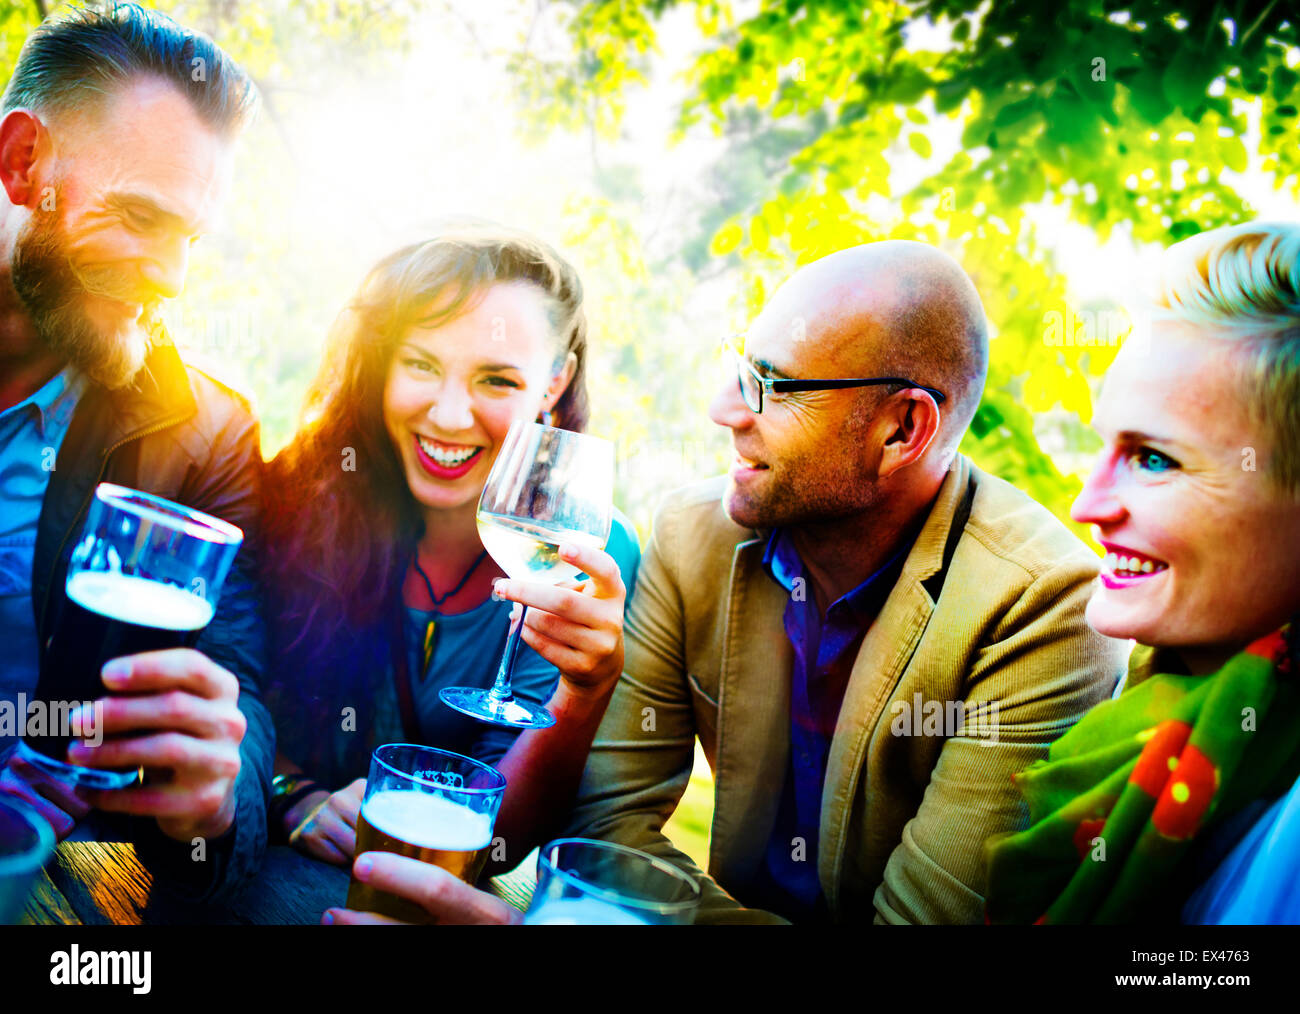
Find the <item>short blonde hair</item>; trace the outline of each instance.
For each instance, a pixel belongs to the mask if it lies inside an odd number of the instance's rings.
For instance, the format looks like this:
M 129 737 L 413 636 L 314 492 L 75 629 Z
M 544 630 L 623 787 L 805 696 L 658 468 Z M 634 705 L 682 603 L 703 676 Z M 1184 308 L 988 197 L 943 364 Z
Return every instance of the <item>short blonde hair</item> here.
M 1267 472 L 1280 485 L 1300 497 L 1300 223 L 1255 222 L 1212 230 L 1179 242 L 1165 252 L 1160 290 L 1155 300 L 1156 318 L 1187 324 L 1240 347 L 1241 376 L 1252 412 L 1274 437 L 1274 450 Z

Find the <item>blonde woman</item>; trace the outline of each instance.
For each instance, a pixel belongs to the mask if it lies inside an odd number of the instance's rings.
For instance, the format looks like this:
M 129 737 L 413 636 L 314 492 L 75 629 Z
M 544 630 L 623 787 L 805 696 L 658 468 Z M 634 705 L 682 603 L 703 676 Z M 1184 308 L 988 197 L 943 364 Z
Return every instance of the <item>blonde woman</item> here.
M 1300 610 L 1300 225 L 1257 223 L 1215 230 L 1170 248 L 1148 340 L 1124 345 L 1106 379 L 1093 422 L 1105 446 L 1071 514 L 1092 526 L 1108 554 L 1086 614 L 1089 625 L 1105 635 L 1138 641 L 1121 695 L 1089 712 L 1041 761 L 1017 776 L 1032 815 L 1030 829 L 990 844 L 988 912 L 992 922 L 1127 922 L 1217 918 L 1240 893 L 1232 887 L 1286 814 L 1291 840 L 1296 838 L 1296 806 L 1277 802 L 1300 776 L 1300 693 L 1297 688 L 1295 619 Z M 1215 873 L 1222 854 L 1239 841 L 1255 849 Z M 1297 860 L 1274 849 L 1271 859 L 1288 864 L 1294 881 Z M 1203 883 L 1210 892 L 1184 908 Z M 1248 832 L 1261 817 L 1274 823 Z

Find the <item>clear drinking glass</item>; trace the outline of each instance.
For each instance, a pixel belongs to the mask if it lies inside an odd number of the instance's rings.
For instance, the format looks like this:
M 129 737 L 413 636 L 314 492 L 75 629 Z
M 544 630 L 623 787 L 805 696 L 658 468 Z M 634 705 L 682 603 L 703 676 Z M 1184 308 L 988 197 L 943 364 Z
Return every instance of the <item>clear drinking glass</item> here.
M 374 751 L 356 829 L 356 856 L 368 851 L 392 852 L 438 866 L 472 885 L 483 870 L 492 840 L 494 826 L 507 779 L 491 766 L 451 752 L 414 744 L 386 744 Z M 408 922 L 427 922 L 428 914 L 416 904 L 361 883 L 353 877 L 347 897 L 347 908 L 375 912 Z
M 19 921 L 34 878 L 54 848 L 55 838 L 50 826 L 34 809 L 11 795 L 0 794 L 0 925 L 13 925 Z
M 609 537 L 613 512 L 614 447 L 610 441 L 536 423 L 515 423 L 510 429 L 486 483 L 477 510 L 478 531 L 485 548 L 511 579 L 561 583 L 579 577 L 579 570 L 558 557 L 559 545 L 566 542 L 603 550 Z M 490 690 L 466 687 L 448 687 L 439 692 L 444 704 L 484 722 L 523 728 L 545 728 L 555 723 L 547 709 L 515 698 L 511 691 L 511 677 L 523 624 L 522 614 L 511 630 L 494 685 Z
M 42 702 L 50 719 L 46 728 L 25 735 L 18 748 L 22 757 L 39 770 L 66 783 L 98 789 L 122 788 L 138 780 L 139 772 L 84 768 L 63 761 L 71 738 L 84 734 L 65 721 L 79 706 L 107 695 L 99 672 L 109 659 L 155 650 L 193 645 L 214 615 L 223 583 L 244 537 L 240 529 L 224 521 L 157 496 L 108 483 L 97 485 L 79 541 L 72 552 L 66 578 L 66 598 L 56 619 L 33 699 Z
M 700 889 L 695 879 L 664 860 L 635 849 L 611 843 L 585 839 L 571 838 L 552 841 L 539 850 L 537 889 L 524 920 L 526 925 L 685 925 L 693 922 L 700 898 Z

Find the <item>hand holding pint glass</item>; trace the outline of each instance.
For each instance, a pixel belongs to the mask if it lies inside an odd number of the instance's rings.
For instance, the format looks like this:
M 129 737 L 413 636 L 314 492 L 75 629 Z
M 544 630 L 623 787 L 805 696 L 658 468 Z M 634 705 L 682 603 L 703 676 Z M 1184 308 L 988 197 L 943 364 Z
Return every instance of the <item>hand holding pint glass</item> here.
M 369 885 L 380 885 L 405 906 L 399 916 L 380 916 L 353 908 L 353 896 L 349 894 L 349 909 L 328 909 L 322 921 L 328 924 L 376 924 L 397 918 L 407 922 L 434 922 L 451 925 L 607 925 L 687 925 L 694 921 L 702 893 L 695 878 L 664 860 L 644 852 L 610 842 L 574 838 L 555 840 L 540 848 L 536 889 L 526 915 L 500 898 L 452 878 L 445 869 L 424 865 L 399 855 L 361 855 L 355 868 Z
M 507 780 L 491 766 L 450 752 L 412 744 L 388 744 L 375 749 L 357 824 L 356 855 L 371 851 L 391 852 L 440 867 L 469 884 L 475 883 L 485 864 Z M 428 922 L 429 914 L 415 902 L 375 889 L 353 877 L 347 897 L 347 908 L 374 912 L 407 922 Z
M 154 814 L 161 819 L 193 817 L 183 785 L 210 787 L 213 782 L 234 781 L 213 772 L 230 773 L 230 739 L 234 740 L 236 771 L 243 718 L 234 707 L 239 685 L 233 676 L 195 651 L 168 651 L 192 646 L 214 615 L 222 586 L 244 537 L 238 527 L 156 496 L 103 482 L 95 489 L 81 537 L 72 553 L 66 577 L 66 600 L 55 622 L 34 696 L 51 718 L 45 729 L 28 732 L 19 748 L 25 762 L 71 785 L 97 790 L 121 789 L 134 784 L 157 750 L 146 735 L 127 741 L 130 733 L 180 731 L 205 741 L 207 749 L 193 751 L 189 772 L 173 771 L 169 801 L 148 800 L 127 811 Z M 130 673 L 119 694 L 108 693 L 101 674 L 107 662 L 128 659 L 114 664 Z M 88 744 L 74 747 L 75 760 L 119 758 L 122 764 L 89 767 L 69 762 L 68 745 L 76 737 Z M 170 719 L 160 718 L 160 695 L 179 690 L 168 704 Z

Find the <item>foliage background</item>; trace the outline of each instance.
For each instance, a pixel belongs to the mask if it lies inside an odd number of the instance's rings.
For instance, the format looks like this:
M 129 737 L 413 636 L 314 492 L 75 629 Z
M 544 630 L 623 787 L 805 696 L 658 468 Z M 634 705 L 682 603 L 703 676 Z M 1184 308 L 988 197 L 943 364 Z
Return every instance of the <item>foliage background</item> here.
M 1275 0 L 1065 0 L 1048 9 L 1029 0 L 897 2 L 886 0 L 499 0 L 183 0 L 150 4 L 213 36 L 254 74 L 265 112 L 245 142 L 228 219 L 192 259 L 187 292 L 169 313 L 176 340 L 257 400 L 267 455 L 288 441 L 326 329 L 367 267 L 395 246 L 427 234 L 443 215 L 467 211 L 530 228 L 562 247 L 583 273 L 592 328 L 593 429 L 619 442 L 619 502 L 646 536 L 657 497 L 676 484 L 723 470 L 728 440 L 704 415 L 719 378 L 713 352 L 718 335 L 740 329 L 794 267 L 850 245 L 890 237 L 925 240 L 951 251 L 976 281 L 995 333 L 985 398 L 963 448 L 978 464 L 1026 490 L 1064 519 L 1097 443 L 1088 426 L 1099 381 L 1130 323 L 1123 306 L 1139 306 L 1142 270 L 1158 247 L 1203 229 L 1258 216 L 1300 218 L 1300 152 L 1295 128 L 1300 58 L 1294 9 Z M 671 828 L 681 844 L 703 862 L 709 818 L 707 768 L 701 763 Z M 0 72 L 6 77 L 26 33 L 48 12 L 43 0 L 0 0 Z

